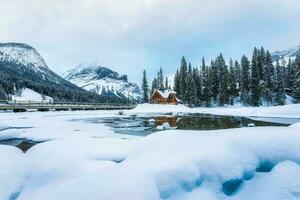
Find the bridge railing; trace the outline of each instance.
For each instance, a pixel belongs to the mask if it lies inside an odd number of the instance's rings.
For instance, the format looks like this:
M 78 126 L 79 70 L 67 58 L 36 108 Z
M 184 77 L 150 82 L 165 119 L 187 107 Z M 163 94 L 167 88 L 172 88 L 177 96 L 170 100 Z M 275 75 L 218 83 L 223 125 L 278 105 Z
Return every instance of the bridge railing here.
M 59 109 L 73 110 L 78 109 L 108 109 L 130 109 L 134 108 L 137 104 L 127 103 L 98 103 L 76 102 L 68 102 L 46 101 L 15 101 L 17 100 L 12 101 L 0 100 L 0 110 L 17 110 L 38 109 L 42 110 Z

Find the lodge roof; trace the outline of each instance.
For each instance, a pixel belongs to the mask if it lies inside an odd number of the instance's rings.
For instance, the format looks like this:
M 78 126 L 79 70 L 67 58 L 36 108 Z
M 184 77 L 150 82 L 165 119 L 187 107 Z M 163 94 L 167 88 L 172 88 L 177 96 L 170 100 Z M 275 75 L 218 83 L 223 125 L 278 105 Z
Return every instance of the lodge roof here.
M 176 92 L 172 90 L 166 90 L 162 91 L 158 90 L 154 90 L 156 91 L 153 93 L 158 92 L 160 95 L 161 96 L 164 98 L 168 98 L 170 94 L 175 94 L 176 96 Z

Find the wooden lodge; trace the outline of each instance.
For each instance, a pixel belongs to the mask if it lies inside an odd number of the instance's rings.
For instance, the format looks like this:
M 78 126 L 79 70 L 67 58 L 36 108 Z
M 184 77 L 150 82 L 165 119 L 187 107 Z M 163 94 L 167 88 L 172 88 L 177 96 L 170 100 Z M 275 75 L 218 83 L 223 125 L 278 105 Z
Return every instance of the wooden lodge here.
M 170 104 L 175 105 L 179 103 L 180 103 L 180 101 L 176 96 L 176 92 L 168 90 L 167 90 L 163 92 L 159 90 L 155 90 L 153 94 L 152 93 L 150 102 L 153 104 Z

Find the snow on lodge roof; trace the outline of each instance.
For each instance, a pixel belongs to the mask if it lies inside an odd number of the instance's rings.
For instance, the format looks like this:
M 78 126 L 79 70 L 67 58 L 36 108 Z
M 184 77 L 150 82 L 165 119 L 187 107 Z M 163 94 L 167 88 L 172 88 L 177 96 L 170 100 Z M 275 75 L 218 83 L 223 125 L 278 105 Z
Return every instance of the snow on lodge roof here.
M 175 94 L 176 96 L 176 92 L 172 90 L 164 90 L 166 91 L 155 90 L 164 98 L 168 98 L 170 94 Z

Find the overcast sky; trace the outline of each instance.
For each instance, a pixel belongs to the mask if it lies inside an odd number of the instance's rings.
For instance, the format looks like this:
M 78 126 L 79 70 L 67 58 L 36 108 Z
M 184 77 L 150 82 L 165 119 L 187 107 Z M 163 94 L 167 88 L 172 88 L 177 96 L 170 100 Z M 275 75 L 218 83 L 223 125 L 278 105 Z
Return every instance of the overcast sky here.
M 297 46 L 300 42 L 300 0 L 294 0 L 76 0 L 0 0 L 0 42 L 22 42 L 30 44 L 38 50 L 44 58 L 51 69 L 60 74 L 65 71 L 80 64 L 98 64 L 109 67 L 123 74 L 128 74 L 130 80 L 137 82 L 141 80 L 142 69 L 146 69 L 151 77 L 162 66 L 167 74 L 171 74 L 179 67 L 181 56 L 185 56 L 195 66 L 199 65 L 203 55 L 209 60 L 222 51 L 226 58 L 240 58 L 243 53 L 250 55 L 254 46 L 263 46 L 272 51 Z

